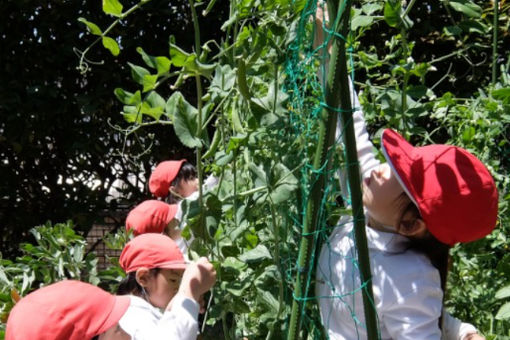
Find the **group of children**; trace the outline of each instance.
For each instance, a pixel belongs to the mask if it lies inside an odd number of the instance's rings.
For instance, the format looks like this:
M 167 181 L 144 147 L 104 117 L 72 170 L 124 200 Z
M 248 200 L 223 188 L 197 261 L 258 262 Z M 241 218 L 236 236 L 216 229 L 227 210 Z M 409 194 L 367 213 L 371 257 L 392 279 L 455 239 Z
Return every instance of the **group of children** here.
M 384 340 L 478 340 L 483 339 L 472 325 L 461 322 L 442 310 L 448 263 L 448 249 L 457 242 L 469 242 L 483 237 L 492 231 L 497 221 L 498 195 L 494 180 L 485 166 L 474 156 L 462 148 L 446 145 L 412 146 L 398 133 L 390 129 L 383 131 L 381 144 L 386 163 L 380 163 L 375 157 L 356 94 L 351 88 L 353 105 L 356 109 L 353 115 L 359 162 L 363 179 L 362 184 L 374 297 L 373 303 L 378 317 L 380 338 Z M 125 227 L 136 235 L 125 247 L 120 257 L 120 264 L 128 276 L 121 283 L 115 296 L 89 284 L 68 280 L 39 289 L 24 298 L 13 308 L 7 323 L 6 340 L 151 339 L 196 339 L 201 296 L 213 286 L 216 276 L 215 270 L 205 257 L 191 263 L 187 259 L 187 243 L 181 236 L 179 227 L 182 217 L 179 201 L 197 195 L 198 184 L 195 168 L 185 160 L 163 162 L 156 167 L 149 181 L 149 189 L 156 197 L 166 200 L 149 200 L 141 203 L 128 214 Z M 367 339 L 361 293 L 364 284 L 360 279 L 356 261 L 352 217 L 345 216 L 324 245 L 317 264 L 316 288 L 322 321 L 331 340 Z M 339 125 L 336 132 L 338 138 L 344 128 Z M 340 185 L 348 193 L 344 182 Z M 323 25 L 318 12 L 319 25 Z
M 19 301 L 10 313 L 6 331 L 6 340 L 81 340 L 85 339 L 122 340 L 196 339 L 198 332 L 198 317 L 204 294 L 215 284 L 216 272 L 211 263 L 204 257 L 190 263 L 185 256 L 187 251 L 186 244 L 180 235 L 179 222 L 180 200 L 193 196 L 197 189 L 197 179 L 195 167 L 184 160 L 161 162 L 150 176 L 149 189 L 157 197 L 167 200 L 170 204 L 160 200 L 146 200 L 130 211 L 126 219 L 126 230 L 132 230 L 135 237 L 125 245 L 119 259 L 120 265 L 127 275 L 119 285 L 116 295 L 112 295 L 95 286 L 78 281 L 70 280 L 59 282 L 37 290 Z

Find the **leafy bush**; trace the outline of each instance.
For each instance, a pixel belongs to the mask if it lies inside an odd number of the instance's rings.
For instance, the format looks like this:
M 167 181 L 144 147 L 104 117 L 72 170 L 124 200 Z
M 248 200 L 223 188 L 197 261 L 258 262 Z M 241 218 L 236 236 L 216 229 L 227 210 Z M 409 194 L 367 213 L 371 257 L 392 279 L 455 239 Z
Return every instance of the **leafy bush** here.
M 120 281 L 124 275 L 121 269 L 114 265 L 102 272 L 98 272 L 97 267 L 98 260 L 94 252 L 86 253 L 86 242 L 82 236 L 75 233 L 72 221 L 65 223 L 60 223 L 52 226 L 49 222 L 44 225 L 36 227 L 29 231 L 35 237 L 36 244 L 24 243 L 20 245 L 22 254 L 13 261 L 5 259 L 0 259 L 0 313 L 1 317 L 0 332 L 4 331 L 8 315 L 14 304 L 18 299 L 36 289 L 64 279 L 71 279 L 84 281 L 96 285 L 100 284 L 104 286 L 114 285 Z M 2 333 L 0 333 L 0 339 L 4 339 Z

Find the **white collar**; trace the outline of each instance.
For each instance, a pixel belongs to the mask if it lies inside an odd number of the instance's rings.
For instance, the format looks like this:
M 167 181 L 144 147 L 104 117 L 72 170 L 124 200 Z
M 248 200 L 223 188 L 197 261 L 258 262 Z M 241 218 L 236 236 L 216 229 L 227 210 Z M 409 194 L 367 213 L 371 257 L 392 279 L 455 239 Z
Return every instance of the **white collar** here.
M 386 252 L 391 253 L 400 253 L 404 251 L 408 248 L 409 239 L 406 237 L 398 234 L 386 232 L 379 231 L 366 226 L 367 244 L 370 249 L 375 249 Z

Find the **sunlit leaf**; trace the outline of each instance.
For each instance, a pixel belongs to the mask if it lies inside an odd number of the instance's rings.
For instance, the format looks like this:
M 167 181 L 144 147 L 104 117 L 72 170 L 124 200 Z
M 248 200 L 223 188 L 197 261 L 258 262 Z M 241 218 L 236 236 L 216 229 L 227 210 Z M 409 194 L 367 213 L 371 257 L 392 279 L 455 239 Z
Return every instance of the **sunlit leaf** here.
M 120 51 L 119 45 L 117 43 L 114 39 L 106 36 L 105 35 L 102 39 L 103 46 L 108 49 L 111 53 L 112 55 L 117 56 L 119 55 Z
M 89 32 L 95 35 L 100 36 L 102 35 L 102 32 L 100 28 L 95 24 L 89 21 L 88 21 L 84 18 L 81 17 L 77 20 L 85 24 Z
M 116 17 L 119 17 L 122 13 L 123 6 L 122 5 L 118 0 L 103 0 L 102 3 L 103 11 L 104 13 L 112 15 Z

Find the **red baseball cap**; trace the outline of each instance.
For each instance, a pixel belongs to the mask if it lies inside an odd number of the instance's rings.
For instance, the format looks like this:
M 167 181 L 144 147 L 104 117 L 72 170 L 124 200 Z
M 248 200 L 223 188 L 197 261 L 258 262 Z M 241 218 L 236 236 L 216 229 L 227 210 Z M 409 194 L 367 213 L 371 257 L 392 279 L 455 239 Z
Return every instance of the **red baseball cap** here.
M 55 283 L 32 292 L 18 302 L 11 311 L 7 322 L 6 335 L 6 340 L 87 340 L 106 331 L 117 323 L 127 310 L 130 304 L 130 296 L 115 296 L 93 285 L 79 281 L 68 280 Z
M 149 189 L 152 194 L 157 197 L 164 197 L 168 196 L 170 187 L 172 182 L 176 177 L 180 169 L 181 169 L 182 163 L 186 161 L 186 159 L 175 161 L 165 161 L 158 164 L 155 169 L 152 173 L 149 180 Z
M 398 133 L 390 129 L 385 129 L 382 135 L 382 147 L 384 155 L 408 195 L 417 206 L 426 225 L 431 234 L 445 244 L 452 245 L 458 242 L 470 242 L 484 237 L 493 230 L 497 222 L 498 202 L 498 193 L 493 178 L 482 162 L 466 150 L 456 146 L 435 144 L 421 147 L 414 147 L 410 144 Z
M 127 274 L 143 267 L 149 269 L 155 268 L 172 269 L 186 269 L 186 262 L 182 253 L 175 242 L 167 236 L 160 234 L 146 234 L 136 237 L 126 244 L 120 256 L 119 261 L 120 265 Z
M 126 230 L 132 229 L 135 235 L 138 235 L 148 233 L 162 233 L 166 227 L 175 216 L 177 212 L 178 206 L 175 204 L 168 204 L 164 202 L 156 200 L 146 200 L 138 205 L 128 213 L 125 224 Z

